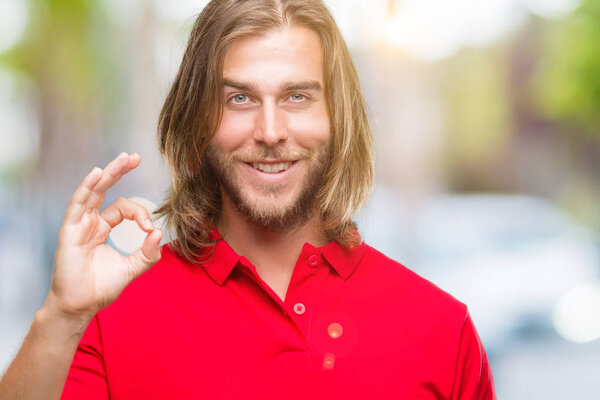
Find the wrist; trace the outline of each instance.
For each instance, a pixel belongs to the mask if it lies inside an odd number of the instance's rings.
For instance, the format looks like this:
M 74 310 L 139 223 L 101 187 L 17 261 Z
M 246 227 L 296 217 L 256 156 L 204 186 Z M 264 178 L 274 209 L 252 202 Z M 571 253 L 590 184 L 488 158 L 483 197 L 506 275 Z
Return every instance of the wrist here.
M 49 295 L 45 302 L 35 315 L 34 321 L 38 324 L 44 326 L 46 331 L 60 331 L 62 335 L 81 337 L 95 314 L 92 312 L 68 312 L 59 307 L 58 302 Z

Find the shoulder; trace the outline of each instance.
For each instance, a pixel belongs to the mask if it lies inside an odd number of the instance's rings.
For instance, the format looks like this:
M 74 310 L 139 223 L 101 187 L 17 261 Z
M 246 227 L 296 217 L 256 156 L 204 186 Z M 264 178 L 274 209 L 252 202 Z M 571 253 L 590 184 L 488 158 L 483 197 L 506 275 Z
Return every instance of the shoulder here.
M 468 314 L 466 305 L 430 281 L 424 278 L 406 266 L 388 257 L 372 247 L 365 244 L 366 248 L 361 263 L 354 273 L 357 279 L 379 293 L 390 301 L 396 303 L 401 303 L 401 307 L 409 307 L 417 311 L 423 311 L 430 315 L 437 315 L 444 318 L 449 317 L 462 324 Z

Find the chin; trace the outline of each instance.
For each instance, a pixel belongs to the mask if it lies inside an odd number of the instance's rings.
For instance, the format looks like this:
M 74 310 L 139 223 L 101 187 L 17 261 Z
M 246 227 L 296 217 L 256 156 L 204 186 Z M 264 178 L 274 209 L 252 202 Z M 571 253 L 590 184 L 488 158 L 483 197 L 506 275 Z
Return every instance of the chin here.
M 303 201 L 296 196 L 292 196 L 284 200 L 277 198 L 273 198 L 265 199 L 264 197 L 248 199 L 247 200 L 237 204 L 238 211 L 247 218 L 249 222 L 266 230 L 277 232 L 286 232 L 294 230 L 308 221 L 311 215 L 312 207 L 306 207 Z
M 285 215 L 288 214 L 294 210 L 296 202 L 294 201 L 287 201 L 283 203 L 279 200 L 267 199 L 254 199 L 248 202 L 244 202 L 244 206 L 253 214 L 263 216 L 267 218 L 280 218 Z

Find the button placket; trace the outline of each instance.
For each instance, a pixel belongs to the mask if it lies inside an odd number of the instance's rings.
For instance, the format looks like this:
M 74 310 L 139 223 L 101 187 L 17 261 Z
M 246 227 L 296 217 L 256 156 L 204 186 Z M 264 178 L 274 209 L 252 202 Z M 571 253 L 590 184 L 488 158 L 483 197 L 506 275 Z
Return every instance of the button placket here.
M 313 306 L 314 302 L 315 292 L 329 272 L 329 268 L 322 268 L 327 264 L 325 260 L 318 249 L 307 245 L 303 249 L 303 253 L 299 257 L 293 273 L 285 300 L 285 309 L 290 319 L 296 326 L 302 334 L 307 343 L 311 341 L 310 333 L 313 320 L 315 316 Z
M 319 256 L 315 254 L 310 254 L 306 260 L 307 265 L 312 269 L 317 267 L 321 264 L 321 260 Z M 292 308 L 294 313 L 299 316 L 304 315 L 306 311 L 306 306 L 301 302 L 296 302 Z M 314 275 L 314 271 L 315 270 L 311 271 L 310 275 Z
M 314 276 L 316 271 L 315 268 L 319 266 L 322 262 L 320 256 L 313 253 L 308 256 L 304 261 L 310 268 L 301 273 L 305 275 L 301 280 Z M 307 310 L 305 303 L 297 300 L 302 300 L 303 295 L 299 297 L 301 298 L 296 300 L 293 304 L 292 309 L 293 314 L 300 316 L 304 315 Z M 288 287 L 288 294 L 292 294 L 290 292 Z

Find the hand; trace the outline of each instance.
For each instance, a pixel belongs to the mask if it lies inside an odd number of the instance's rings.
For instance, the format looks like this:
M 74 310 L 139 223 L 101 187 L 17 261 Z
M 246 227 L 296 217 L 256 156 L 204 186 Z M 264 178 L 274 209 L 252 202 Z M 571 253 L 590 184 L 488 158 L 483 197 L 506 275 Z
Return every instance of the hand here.
M 128 284 L 148 269 L 160 259 L 160 242 L 163 232 L 153 228 L 149 213 L 144 207 L 126 199 L 120 198 L 99 212 L 107 190 L 119 180 L 123 175 L 139 165 L 141 159 L 138 154 L 121 153 L 118 157 L 108 164 L 105 169 L 95 168 L 86 176 L 71 198 L 59 233 L 53 280 L 46 303 L 55 311 L 67 316 L 90 319 L 100 310 L 113 302 Z M 119 224 L 124 218 L 136 221 L 139 227 L 148 233 L 141 247 L 128 256 L 123 256 L 105 243 L 112 228 Z

